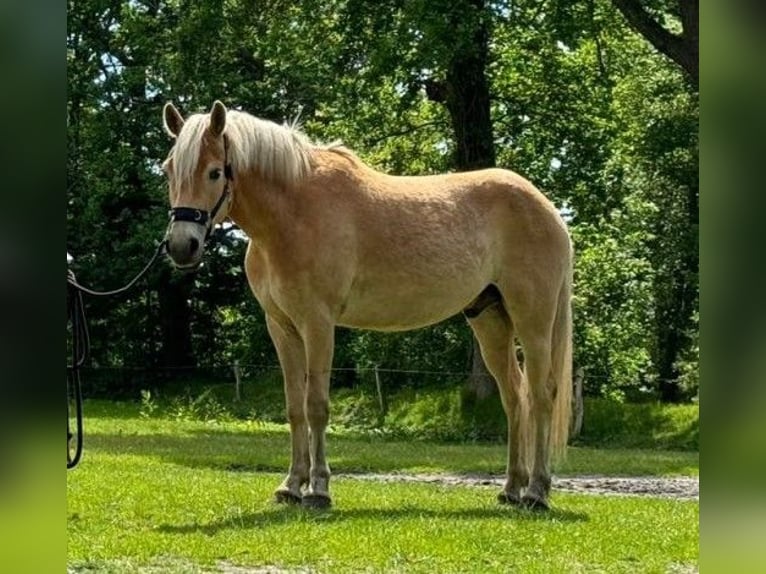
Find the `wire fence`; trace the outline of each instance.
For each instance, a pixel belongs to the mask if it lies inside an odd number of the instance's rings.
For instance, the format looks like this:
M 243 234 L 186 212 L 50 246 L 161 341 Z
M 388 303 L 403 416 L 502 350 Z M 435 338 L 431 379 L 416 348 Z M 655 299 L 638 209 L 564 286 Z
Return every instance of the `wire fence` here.
M 250 363 L 236 361 L 232 363 L 207 366 L 170 367 L 160 366 L 83 366 L 84 388 L 88 395 L 107 398 L 112 397 L 136 396 L 143 388 L 160 388 L 168 385 L 181 386 L 185 383 L 204 383 L 205 387 L 231 385 L 235 390 L 236 396 L 241 396 L 243 390 L 268 378 L 281 385 L 282 370 L 279 365 Z M 352 387 L 372 385 L 389 387 L 393 389 L 409 386 L 427 386 L 439 384 L 454 384 L 467 381 L 471 376 L 489 380 L 492 376 L 484 373 L 473 374 L 468 371 L 450 371 L 386 368 L 388 367 L 363 366 L 359 367 L 336 367 L 329 370 L 331 386 Z
M 232 373 L 235 368 L 251 373 L 257 373 L 272 372 L 281 373 L 281 366 L 276 364 L 262 364 L 234 361 L 233 363 L 199 366 L 144 366 L 130 365 L 108 366 L 87 366 L 83 369 L 93 372 L 114 372 L 123 371 L 129 373 L 180 374 L 189 374 L 198 373 L 203 376 L 212 373 Z M 326 371 L 330 373 L 331 377 L 343 374 L 354 374 L 359 375 L 375 373 L 408 376 L 420 376 L 427 377 L 431 376 L 467 378 L 475 376 L 492 378 L 492 375 L 484 373 L 474 373 L 470 371 L 458 371 L 418 369 L 395 368 L 372 366 L 358 366 L 354 367 L 334 367 Z M 592 380 L 614 381 L 613 377 L 606 375 L 586 373 L 587 379 Z M 652 377 L 652 382 L 678 382 L 678 379 L 663 379 Z
M 84 392 L 90 397 L 105 398 L 123 398 L 138 397 L 143 389 L 182 388 L 186 385 L 202 384 L 206 387 L 216 387 L 231 386 L 236 398 L 241 398 L 249 388 L 253 388 L 267 380 L 281 387 L 282 370 L 278 364 L 264 364 L 235 361 L 231 363 L 206 366 L 143 366 L 133 365 L 111 366 L 86 366 L 82 367 Z M 426 388 L 436 386 L 454 386 L 478 380 L 482 383 L 494 380 L 490 374 L 481 372 L 399 368 L 380 366 L 357 366 L 353 367 L 335 367 L 329 370 L 331 387 L 364 388 L 375 389 L 379 395 L 405 388 Z M 588 384 L 610 382 L 615 389 L 636 388 L 650 383 L 628 381 L 622 384 L 607 376 L 589 373 L 583 368 L 577 368 L 573 374 L 573 385 L 577 394 L 587 393 Z M 651 384 L 655 385 L 662 381 L 652 378 Z

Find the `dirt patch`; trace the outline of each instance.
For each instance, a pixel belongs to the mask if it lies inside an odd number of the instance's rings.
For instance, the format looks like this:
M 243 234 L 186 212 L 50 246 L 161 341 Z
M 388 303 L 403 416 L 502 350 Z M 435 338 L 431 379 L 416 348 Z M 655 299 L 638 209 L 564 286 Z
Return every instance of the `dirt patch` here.
M 687 500 L 699 500 L 699 479 L 687 477 L 668 478 L 652 477 L 618 477 L 596 476 L 581 476 L 577 477 L 553 477 L 553 489 L 563 491 L 608 495 L 648 496 Z M 383 482 L 409 482 L 438 484 L 448 486 L 489 486 L 501 488 L 505 481 L 505 477 L 485 475 L 406 474 L 402 473 L 374 473 L 356 474 L 346 473 L 334 475 L 337 477 L 358 480 L 367 480 Z

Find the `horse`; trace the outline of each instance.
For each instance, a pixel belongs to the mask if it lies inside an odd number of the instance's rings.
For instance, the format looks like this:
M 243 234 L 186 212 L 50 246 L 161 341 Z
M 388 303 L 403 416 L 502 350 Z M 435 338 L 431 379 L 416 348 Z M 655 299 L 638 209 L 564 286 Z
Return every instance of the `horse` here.
M 330 471 L 326 454 L 326 431 L 329 415 L 329 384 L 336 326 L 383 331 L 410 330 L 434 324 L 462 312 L 476 337 L 484 362 L 497 384 L 508 426 L 506 479 L 498 502 L 529 508 L 548 509 L 552 461 L 566 453 L 571 404 L 572 318 L 571 310 L 573 249 L 567 226 L 557 209 L 530 181 L 512 171 L 496 168 L 436 175 L 396 176 L 376 171 L 340 143 L 317 145 L 295 126 L 281 125 L 226 107 L 216 100 L 209 113 L 182 116 L 170 101 L 163 108 L 163 128 L 175 142 L 163 166 L 168 180 L 171 217 L 166 238 L 168 255 L 177 269 L 194 270 L 200 265 L 210 229 L 228 217 L 249 237 L 244 267 L 249 286 L 264 311 L 266 324 L 281 366 L 291 441 L 291 461 L 287 475 L 275 491 L 275 501 L 319 509 L 331 506 Z M 517 337 L 523 352 L 523 371 L 515 354 Z

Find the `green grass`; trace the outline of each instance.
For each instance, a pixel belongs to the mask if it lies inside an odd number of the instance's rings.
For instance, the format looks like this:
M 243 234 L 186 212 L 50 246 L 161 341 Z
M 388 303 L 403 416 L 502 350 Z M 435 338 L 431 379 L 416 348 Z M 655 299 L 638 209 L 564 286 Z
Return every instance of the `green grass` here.
M 283 425 L 236 422 L 217 423 L 139 417 L 136 404 L 86 403 L 86 452 L 80 467 L 68 473 L 68 564 L 78 572 L 215 572 L 222 564 L 335 572 L 666 572 L 677 566 L 697 565 L 699 503 L 645 498 L 611 497 L 554 493 L 552 513 L 540 514 L 497 506 L 494 488 L 370 482 L 339 478 L 333 481 L 334 509 L 324 513 L 274 505 L 270 497 L 289 461 L 289 440 Z M 505 462 L 503 445 L 465 445 L 377 439 L 336 431 L 329 438 L 329 460 L 335 472 L 365 471 L 502 472 Z M 658 452 L 575 448 L 558 474 L 618 474 L 697 475 L 699 456 L 688 452 Z
M 332 388 L 331 419 L 334 424 L 362 433 L 408 441 L 421 439 L 451 443 L 480 442 L 503 442 L 506 435 L 506 418 L 497 395 L 478 402 L 459 387 L 433 386 L 415 389 L 405 388 L 387 394 L 388 411 L 384 417 L 381 413 L 375 388 L 361 383 L 357 388 Z M 574 445 L 616 448 L 699 451 L 699 404 L 669 405 L 653 402 L 636 404 L 586 397 L 584 403 L 584 421 L 581 433 L 574 441 Z M 164 414 L 185 413 L 195 418 L 218 418 L 224 413 L 242 420 L 253 418 L 274 422 L 285 422 L 284 400 L 279 371 L 244 383 L 244 400 L 239 402 L 233 401 L 233 385 L 194 380 L 169 384 L 154 392 L 151 399 L 152 405 Z
M 163 459 L 169 462 L 200 467 L 281 472 L 288 467 L 290 446 L 287 425 L 236 420 L 206 423 L 192 420 L 169 420 L 165 418 L 140 418 L 140 408 L 138 404 L 94 401 L 85 405 L 87 446 L 89 450 L 129 453 Z M 366 432 L 331 427 L 328 451 L 333 472 L 428 472 L 486 474 L 503 474 L 506 462 L 506 446 L 498 443 L 459 444 L 417 440 L 399 440 Z M 569 447 L 568 457 L 553 470 L 558 475 L 600 474 L 610 476 L 698 476 L 699 452 L 663 450 L 575 447 Z
M 584 405 L 584 422 L 581 436 L 577 439 L 584 444 L 595 444 L 603 447 L 615 445 L 632 448 L 671 448 L 689 450 L 699 450 L 699 404 L 671 405 L 656 403 L 629 404 L 603 399 L 588 398 Z

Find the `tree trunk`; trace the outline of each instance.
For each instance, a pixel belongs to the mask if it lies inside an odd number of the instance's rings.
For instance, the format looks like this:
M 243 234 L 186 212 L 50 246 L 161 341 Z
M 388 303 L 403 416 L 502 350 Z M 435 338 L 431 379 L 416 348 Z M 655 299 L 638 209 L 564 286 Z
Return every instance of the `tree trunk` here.
M 449 111 L 456 147 L 454 165 L 459 172 L 495 166 L 495 155 L 493 130 L 490 112 L 490 96 L 486 73 L 489 38 L 488 18 L 483 0 L 471 0 L 465 4 L 464 14 L 452 13 L 464 23 L 473 22 L 474 28 L 464 38 L 456 40 L 456 46 L 448 65 L 443 101 Z M 468 383 L 468 391 L 478 399 L 483 399 L 497 392 L 496 384 L 485 366 L 477 340 L 473 336 L 472 353 L 472 368 Z
M 584 368 L 580 367 L 576 369 L 573 383 L 574 385 L 572 400 L 572 417 L 570 421 L 570 437 L 575 438 L 579 436 L 582 429 L 584 414 L 583 389 L 585 377 L 585 373 Z
M 167 271 L 159 284 L 158 295 L 162 344 L 162 364 L 166 367 L 187 367 L 195 364 L 192 345 L 191 328 L 191 310 L 189 299 L 194 280 L 191 275 L 175 276 Z
M 698 0 L 679 0 L 677 16 L 681 19 L 682 29 L 681 34 L 674 34 L 661 25 L 644 7 L 640 0 L 612 0 L 614 5 L 623 15 L 631 27 L 639 33 L 659 51 L 668 57 L 681 67 L 697 86 L 699 81 L 699 9 Z
M 666 282 L 658 287 L 656 316 L 657 320 L 657 365 L 659 378 L 658 391 L 662 402 L 678 402 L 684 400 L 684 393 L 679 383 L 679 374 L 678 361 L 691 344 L 690 337 L 694 314 L 699 304 L 699 243 L 698 239 L 699 219 L 699 185 L 689 185 L 686 198 L 686 220 L 682 222 L 684 227 L 679 226 L 678 232 L 684 234 L 682 245 L 683 252 L 676 268 L 671 268 L 664 276 L 657 279 Z
M 494 379 L 487 369 L 480 351 L 480 347 L 475 335 L 472 339 L 472 364 L 471 373 L 468 380 L 468 390 L 476 399 L 481 400 L 485 399 L 497 393 L 497 387 Z
M 445 103 L 449 111 L 456 143 L 455 166 L 458 171 L 466 171 L 495 166 L 495 155 L 493 130 L 490 112 L 490 96 L 486 73 L 489 32 L 485 18 L 473 18 L 477 26 L 472 35 L 471 41 L 463 42 L 462 48 L 453 53 L 446 76 L 446 94 Z M 473 4 L 484 11 L 483 2 L 474 0 Z
M 680 388 L 678 382 L 678 372 L 676 361 L 682 348 L 678 328 L 667 324 L 658 326 L 658 345 L 659 351 L 658 366 L 659 383 L 658 388 L 661 402 L 674 403 L 680 401 Z M 673 293 L 675 299 L 678 293 Z M 671 305 L 677 302 L 672 300 Z

